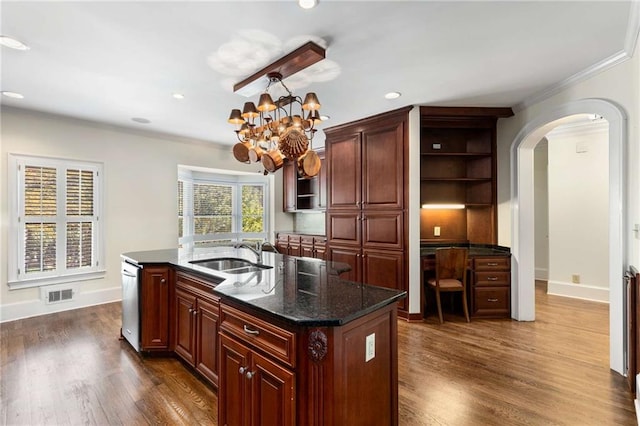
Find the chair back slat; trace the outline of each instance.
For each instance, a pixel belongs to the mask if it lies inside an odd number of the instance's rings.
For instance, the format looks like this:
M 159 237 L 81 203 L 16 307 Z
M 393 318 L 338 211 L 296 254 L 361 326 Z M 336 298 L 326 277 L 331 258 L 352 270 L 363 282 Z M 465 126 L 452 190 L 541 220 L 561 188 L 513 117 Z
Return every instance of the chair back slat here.
M 436 271 L 437 279 L 457 279 L 461 281 L 466 281 L 466 274 L 468 251 L 466 248 L 458 248 L 453 247 L 449 248 L 442 248 L 436 249 Z

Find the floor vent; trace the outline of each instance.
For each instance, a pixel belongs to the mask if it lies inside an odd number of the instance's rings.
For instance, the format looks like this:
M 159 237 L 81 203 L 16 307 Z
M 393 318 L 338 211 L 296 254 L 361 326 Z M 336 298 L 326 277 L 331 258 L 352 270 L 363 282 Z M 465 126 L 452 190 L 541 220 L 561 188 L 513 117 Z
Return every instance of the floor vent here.
M 52 290 L 47 292 L 46 303 L 49 304 L 62 302 L 72 300 L 74 295 L 73 289 L 63 289 L 61 290 Z

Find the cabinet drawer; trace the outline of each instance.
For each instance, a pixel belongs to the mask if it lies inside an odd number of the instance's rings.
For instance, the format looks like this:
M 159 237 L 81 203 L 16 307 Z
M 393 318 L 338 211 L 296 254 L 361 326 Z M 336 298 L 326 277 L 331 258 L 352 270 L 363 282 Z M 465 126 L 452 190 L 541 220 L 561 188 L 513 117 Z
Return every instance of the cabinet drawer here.
M 288 239 L 289 243 L 299 244 L 301 240 L 301 239 L 300 235 L 298 235 L 290 234 Z
M 220 309 L 220 330 L 234 336 L 239 340 L 253 347 L 261 350 L 266 354 L 271 356 L 291 367 L 295 367 L 295 334 L 255 317 L 223 304 Z
M 473 291 L 473 315 L 476 316 L 501 317 L 508 317 L 510 314 L 510 287 L 476 287 Z
M 508 270 L 510 266 L 510 257 L 496 257 L 494 258 L 474 258 L 474 264 L 475 270 L 481 271 L 482 270 Z
M 474 285 L 479 286 L 501 286 L 510 284 L 510 273 L 505 271 L 497 271 L 495 272 L 476 272 L 474 276 Z
M 314 237 L 312 236 L 306 236 L 304 235 L 300 237 L 301 244 L 305 245 L 309 245 L 309 246 L 313 245 L 314 239 Z

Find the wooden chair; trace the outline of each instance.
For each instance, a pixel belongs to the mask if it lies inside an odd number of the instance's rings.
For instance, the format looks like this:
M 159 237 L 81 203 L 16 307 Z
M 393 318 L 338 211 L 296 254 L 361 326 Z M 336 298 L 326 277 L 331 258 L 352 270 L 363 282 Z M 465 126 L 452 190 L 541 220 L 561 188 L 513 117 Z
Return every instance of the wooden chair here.
M 440 294 L 444 292 L 462 292 L 463 307 L 467 323 L 470 322 L 466 296 L 467 270 L 468 248 L 440 248 L 436 249 L 435 278 L 428 279 L 427 284 L 434 289 L 440 323 L 444 323 L 443 318 Z

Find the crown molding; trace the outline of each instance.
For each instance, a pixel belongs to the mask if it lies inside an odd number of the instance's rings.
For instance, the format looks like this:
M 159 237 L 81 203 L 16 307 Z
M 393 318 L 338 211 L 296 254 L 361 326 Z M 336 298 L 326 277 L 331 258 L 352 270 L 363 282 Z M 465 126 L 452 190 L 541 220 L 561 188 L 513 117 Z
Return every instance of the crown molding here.
M 517 104 L 513 108 L 513 112 L 519 112 L 531 106 L 549 98 L 570 86 L 586 80 L 601 72 L 627 61 L 632 58 L 640 32 L 640 0 L 632 0 L 631 2 L 626 34 L 623 49 L 612 55 L 576 73 L 571 76 L 536 93 Z

